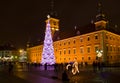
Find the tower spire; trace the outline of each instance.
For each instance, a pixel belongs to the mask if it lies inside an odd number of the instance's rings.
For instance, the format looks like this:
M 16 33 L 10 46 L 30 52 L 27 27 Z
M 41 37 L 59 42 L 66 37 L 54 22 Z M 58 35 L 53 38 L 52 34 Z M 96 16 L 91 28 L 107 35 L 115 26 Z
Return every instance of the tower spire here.
M 108 22 L 104 13 L 103 13 L 101 0 L 100 0 L 97 5 L 97 12 L 95 26 L 96 30 L 106 29 L 106 26 Z
M 102 3 L 100 2 L 98 2 L 97 6 L 97 10 L 96 21 L 105 20 L 107 20 L 105 18 L 105 14 L 103 12 L 102 7 Z
M 51 9 L 53 12 L 54 4 L 54 0 L 51 0 Z
M 55 10 L 54 9 L 54 0 L 51 0 L 50 11 L 50 16 L 53 17 L 57 17 L 57 14 Z

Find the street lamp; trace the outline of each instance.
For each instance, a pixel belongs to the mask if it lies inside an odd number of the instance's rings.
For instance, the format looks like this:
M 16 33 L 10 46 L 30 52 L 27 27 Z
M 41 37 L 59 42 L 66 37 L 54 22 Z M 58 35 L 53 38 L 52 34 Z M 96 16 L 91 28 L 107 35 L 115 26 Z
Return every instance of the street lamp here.
M 19 52 L 22 53 L 23 51 L 23 49 L 20 49 Z
M 19 52 L 20 52 L 19 59 L 20 62 L 26 62 L 27 59 L 26 52 L 24 49 L 20 49 Z
M 100 58 L 101 58 L 103 54 L 103 50 L 98 50 L 96 51 L 98 59 L 100 62 Z

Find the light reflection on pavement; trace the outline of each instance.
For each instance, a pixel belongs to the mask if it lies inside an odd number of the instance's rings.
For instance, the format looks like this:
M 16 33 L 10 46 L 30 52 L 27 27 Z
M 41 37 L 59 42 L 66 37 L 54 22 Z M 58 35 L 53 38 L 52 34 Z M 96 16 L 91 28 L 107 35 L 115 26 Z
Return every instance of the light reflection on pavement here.
M 14 76 L 11 75 L 11 76 L 7 75 L 9 76 L 5 76 L 1 74 L 0 75 L 1 76 L 0 79 L 1 79 L 5 80 L 5 78 L 6 78 L 10 79 L 7 81 L 2 81 L 0 80 L 0 83 L 10 83 L 10 80 L 12 82 L 11 83 L 16 83 L 16 80 L 18 80 L 18 82 L 17 83 L 22 83 L 20 82 L 25 83 L 63 83 L 61 79 L 62 73 L 64 71 L 61 71 L 55 72 L 53 67 L 48 66 L 48 70 L 44 70 L 44 68 L 45 67 L 41 66 L 36 67 L 32 66 L 28 68 L 28 67 L 24 65 L 25 66 L 22 66 L 18 64 L 14 66 Z M 80 73 L 76 75 L 72 75 L 72 73 L 68 71 L 69 72 L 67 72 L 70 79 L 70 82 L 69 83 L 118 83 L 120 81 L 119 76 L 120 78 L 120 67 L 114 68 L 104 68 L 102 72 L 101 71 L 95 72 L 92 71 L 94 70 L 90 67 L 91 68 L 80 68 Z M 4 67 L 1 67 L 0 70 L 1 72 L 2 70 L 6 71 L 5 69 L 1 69 Z M 11 79 L 12 77 L 15 78 L 11 80 Z M 53 78 L 56 77 L 58 78 Z M 65 82 L 67 83 L 69 82 Z

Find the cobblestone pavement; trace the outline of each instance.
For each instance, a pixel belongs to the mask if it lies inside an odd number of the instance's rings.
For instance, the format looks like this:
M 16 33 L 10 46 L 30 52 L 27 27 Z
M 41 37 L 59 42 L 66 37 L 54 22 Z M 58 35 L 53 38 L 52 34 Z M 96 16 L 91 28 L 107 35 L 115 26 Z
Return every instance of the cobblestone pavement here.
M 27 68 L 26 66 L 24 67 L 17 65 L 14 69 L 12 74 L 9 74 L 7 70 L 7 67 L 0 67 L 0 83 L 65 83 L 61 81 L 62 76 L 62 72 L 64 71 L 60 71 L 56 72 L 53 70 L 53 67 L 49 67 L 48 70 L 44 70 L 44 67 L 33 67 Z M 94 72 L 92 68 L 93 67 L 88 67 L 86 68 L 82 68 L 78 69 L 81 71 L 78 74 L 74 75 L 72 75 L 71 71 L 67 71 L 68 76 L 70 79 L 70 81 L 68 82 L 64 82 L 67 83 L 119 83 L 120 79 L 119 76 L 120 78 L 120 68 L 118 67 L 109 67 L 109 68 L 107 67 L 105 68 L 101 71 Z

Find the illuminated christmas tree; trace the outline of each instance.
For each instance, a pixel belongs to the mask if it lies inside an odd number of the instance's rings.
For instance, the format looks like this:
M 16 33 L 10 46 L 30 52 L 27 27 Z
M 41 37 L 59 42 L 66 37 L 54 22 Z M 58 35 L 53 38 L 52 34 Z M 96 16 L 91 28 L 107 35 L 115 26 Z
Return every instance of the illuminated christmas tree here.
M 49 15 L 48 18 L 48 22 L 46 26 L 45 37 L 44 42 L 42 55 L 42 59 L 41 64 L 45 65 L 44 64 L 50 65 L 55 64 L 54 50 L 53 46 L 53 42 L 51 34 L 50 22 L 49 18 L 51 17 Z

